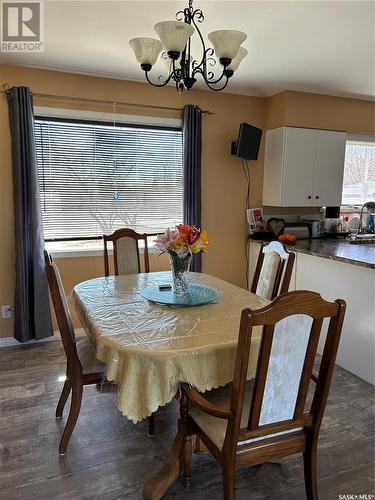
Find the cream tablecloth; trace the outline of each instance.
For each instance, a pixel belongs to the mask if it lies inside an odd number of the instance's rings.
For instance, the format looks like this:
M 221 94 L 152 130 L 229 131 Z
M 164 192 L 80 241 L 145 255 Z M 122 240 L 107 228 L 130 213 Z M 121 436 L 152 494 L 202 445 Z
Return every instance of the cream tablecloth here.
M 87 333 L 96 347 L 97 358 L 107 365 L 107 379 L 119 383 L 118 407 L 123 414 L 136 423 L 170 401 L 176 393 L 180 382 L 189 382 L 202 391 L 222 386 L 232 380 L 241 309 L 246 307 L 257 308 L 267 305 L 268 301 L 240 288 L 208 275 L 192 272 L 192 281 L 207 284 L 221 289 L 222 293 L 219 303 L 192 307 L 173 307 L 152 303 L 141 297 L 139 291 L 150 284 L 170 283 L 171 277 L 169 272 L 119 276 L 94 279 L 78 284 L 74 289 L 74 299 L 76 310 Z M 259 330 L 254 336 L 249 365 L 249 377 L 254 377 L 260 337 Z

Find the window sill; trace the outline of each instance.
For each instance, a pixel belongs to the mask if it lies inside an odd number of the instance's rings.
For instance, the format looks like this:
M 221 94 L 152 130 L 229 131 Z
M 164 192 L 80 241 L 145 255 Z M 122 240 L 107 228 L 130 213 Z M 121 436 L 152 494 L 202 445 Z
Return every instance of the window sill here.
M 56 248 L 56 244 L 49 242 L 48 241 L 45 245 L 46 250 L 49 252 L 53 259 L 70 258 L 95 257 L 104 257 L 104 248 L 73 248 L 75 247 L 69 248 L 70 247 L 62 248 Z M 149 254 L 157 253 L 157 250 L 155 246 L 149 246 L 148 249 Z M 144 255 L 144 247 L 140 247 L 139 250 L 140 255 Z M 113 249 L 109 247 L 108 253 L 111 257 L 113 254 Z
M 340 214 L 356 214 L 360 213 L 361 210 L 361 206 L 345 205 L 341 205 L 340 210 Z
M 66 258 L 71 258 L 92 257 L 103 256 L 105 250 L 93 249 L 55 249 L 49 251 L 49 252 L 53 259 Z M 108 255 L 113 255 L 112 249 L 108 251 Z

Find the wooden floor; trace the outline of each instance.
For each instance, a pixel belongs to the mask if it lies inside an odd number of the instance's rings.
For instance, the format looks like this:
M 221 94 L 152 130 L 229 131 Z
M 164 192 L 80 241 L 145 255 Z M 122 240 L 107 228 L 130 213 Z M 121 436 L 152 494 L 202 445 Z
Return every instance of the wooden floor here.
M 65 373 L 65 358 L 59 340 L 37 345 L 0 350 L 0 500 L 27 499 L 140 499 L 144 482 L 157 471 L 166 455 L 175 432 L 177 408 L 176 401 L 160 409 L 156 417 L 156 438 L 150 439 L 147 435 L 146 423 L 133 424 L 120 414 L 115 405 L 116 386 L 108 386 L 102 394 L 94 386 L 85 388 L 81 413 L 66 456 L 58 457 L 57 448 L 64 422 L 54 420 L 54 411 L 62 385 L 57 379 Z M 318 458 L 318 470 L 320 499 L 338 499 L 340 494 L 373 494 L 373 468 L 374 396 L 373 387 L 337 366 L 320 438 Z M 236 482 L 237 499 L 251 499 L 300 500 L 305 498 L 301 457 L 296 456 L 284 460 L 279 464 L 267 464 L 239 473 Z M 210 456 L 194 456 L 192 468 L 192 488 L 184 492 L 178 480 L 165 496 L 169 499 L 222 499 L 220 470 Z

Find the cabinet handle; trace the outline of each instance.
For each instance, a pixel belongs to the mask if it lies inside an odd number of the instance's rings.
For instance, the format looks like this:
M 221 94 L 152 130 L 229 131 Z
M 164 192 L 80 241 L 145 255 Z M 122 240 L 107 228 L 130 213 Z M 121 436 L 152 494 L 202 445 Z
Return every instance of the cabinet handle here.
M 319 196 L 315 196 L 316 199 L 319 199 Z
M 312 196 L 308 196 L 308 199 L 312 199 Z

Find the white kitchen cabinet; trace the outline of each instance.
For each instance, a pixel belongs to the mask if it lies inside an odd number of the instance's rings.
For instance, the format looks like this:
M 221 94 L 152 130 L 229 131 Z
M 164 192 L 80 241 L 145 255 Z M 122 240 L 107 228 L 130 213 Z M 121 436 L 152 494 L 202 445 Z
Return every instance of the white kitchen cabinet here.
M 311 129 L 291 128 L 284 128 L 284 148 L 283 163 L 282 188 L 282 206 L 288 205 L 291 206 L 303 206 L 311 203 L 312 197 L 312 188 L 314 180 L 316 141 L 316 131 Z
M 263 188 L 263 205 L 270 206 L 335 206 L 340 205 L 341 199 L 346 137 L 346 133 L 333 131 L 288 127 L 282 127 L 267 131 L 266 136 L 265 162 Z
M 345 155 L 346 137 L 346 133 L 334 131 L 327 131 L 317 130 L 316 156 L 313 195 L 313 206 L 341 206 Z

